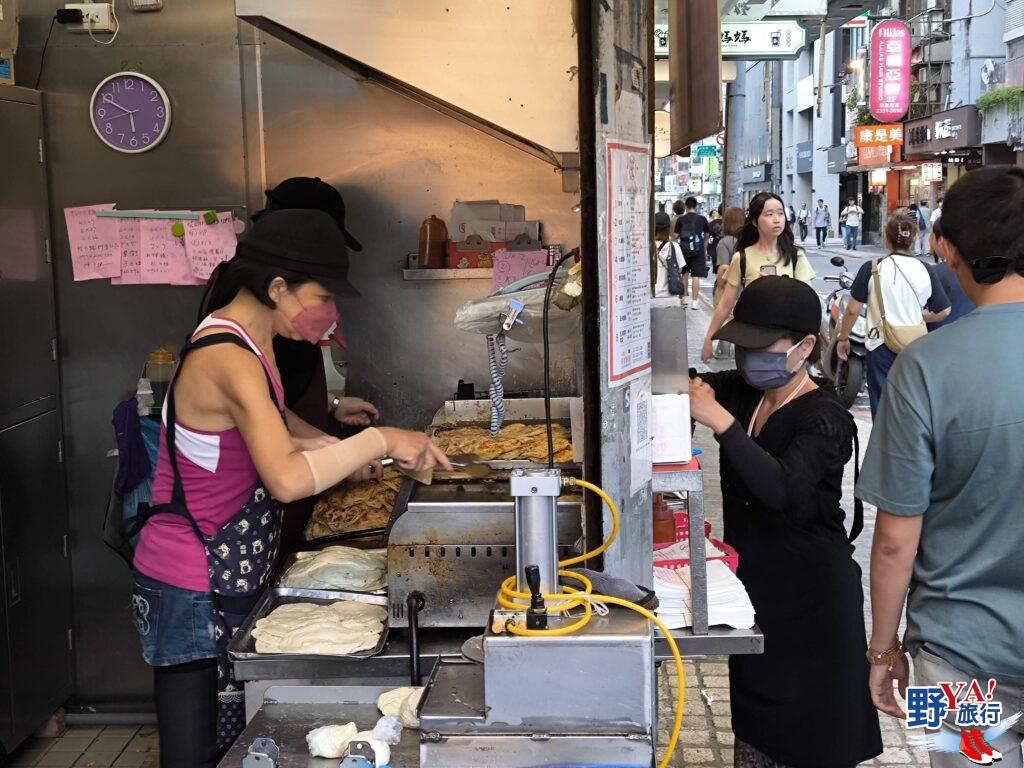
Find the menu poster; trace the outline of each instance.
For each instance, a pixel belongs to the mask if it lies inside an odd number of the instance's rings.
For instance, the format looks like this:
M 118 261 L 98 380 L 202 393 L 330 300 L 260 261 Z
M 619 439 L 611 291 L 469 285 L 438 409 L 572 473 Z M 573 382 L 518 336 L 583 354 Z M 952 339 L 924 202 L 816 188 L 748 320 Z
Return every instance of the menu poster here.
M 607 233 L 609 338 L 608 343 L 608 387 L 617 387 L 642 375 L 651 369 L 650 301 L 651 295 L 649 255 L 651 239 L 649 229 L 650 180 L 650 147 L 611 141 L 607 145 L 607 198 L 608 216 Z
M 222 212 L 217 214 L 217 222 L 207 225 L 203 219 L 189 220 L 185 221 L 185 247 L 192 275 L 196 278 L 205 282 L 219 263 L 233 259 L 237 243 L 232 212 Z
M 119 226 L 120 256 L 121 273 L 119 277 L 114 277 L 111 281 L 113 285 L 141 284 L 141 259 L 140 240 L 141 234 L 140 219 L 132 218 L 121 218 L 116 220 Z
M 140 251 L 141 255 L 140 276 L 140 283 L 153 284 L 192 285 L 196 282 L 192 276 L 183 238 L 176 237 L 171 230 L 173 221 L 166 219 L 139 219 L 140 231 Z
M 120 275 L 120 242 L 118 228 L 118 220 L 114 218 L 101 218 L 95 215 L 96 210 L 113 210 L 116 204 L 101 204 L 68 208 L 64 210 L 68 234 L 74 278 L 75 281 L 115 277 Z

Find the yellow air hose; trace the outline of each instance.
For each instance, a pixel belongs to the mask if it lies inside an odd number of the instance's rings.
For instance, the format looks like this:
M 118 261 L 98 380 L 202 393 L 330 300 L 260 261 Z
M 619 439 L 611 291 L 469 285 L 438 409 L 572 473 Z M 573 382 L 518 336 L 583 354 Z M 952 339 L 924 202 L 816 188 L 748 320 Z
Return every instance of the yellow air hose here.
M 513 634 L 527 636 L 554 636 L 571 634 L 586 625 L 592 616 L 591 600 L 617 605 L 635 611 L 656 624 L 669 644 L 676 669 L 677 694 L 674 720 L 670 739 L 658 768 L 666 768 L 676 746 L 681 728 L 684 705 L 684 677 L 682 660 L 676 643 L 670 631 L 654 613 L 635 603 L 621 598 L 593 593 L 591 582 L 583 575 L 567 570 L 559 570 L 559 575 L 579 582 L 583 588 L 562 587 L 563 593 L 541 595 L 547 601 L 560 601 L 546 607 L 549 612 L 563 612 L 581 606 L 584 615 L 573 623 L 552 629 L 540 630 L 529 629 L 509 623 L 505 629 Z M 585 554 L 559 561 L 559 566 L 565 567 L 585 561 L 606 551 L 616 538 L 619 530 L 619 515 L 616 505 L 603 489 L 585 480 L 568 477 L 564 479 L 565 485 L 575 485 L 591 491 L 600 497 L 608 507 L 612 518 L 612 530 L 608 537 L 599 547 Z M 529 607 L 531 595 L 516 590 L 516 575 L 503 580 L 498 597 L 499 604 L 508 609 L 523 610 Z

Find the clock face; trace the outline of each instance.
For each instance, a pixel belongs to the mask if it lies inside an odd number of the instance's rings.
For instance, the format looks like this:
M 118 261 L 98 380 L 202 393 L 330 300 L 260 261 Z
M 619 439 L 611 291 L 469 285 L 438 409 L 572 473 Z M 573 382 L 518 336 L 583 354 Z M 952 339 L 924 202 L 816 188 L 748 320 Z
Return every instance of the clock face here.
M 90 106 L 91 123 L 99 138 L 115 150 L 127 153 L 141 153 L 154 148 L 166 137 L 171 119 L 171 105 L 166 93 L 158 83 L 147 76 L 134 72 L 120 72 L 105 79 L 95 89 Z

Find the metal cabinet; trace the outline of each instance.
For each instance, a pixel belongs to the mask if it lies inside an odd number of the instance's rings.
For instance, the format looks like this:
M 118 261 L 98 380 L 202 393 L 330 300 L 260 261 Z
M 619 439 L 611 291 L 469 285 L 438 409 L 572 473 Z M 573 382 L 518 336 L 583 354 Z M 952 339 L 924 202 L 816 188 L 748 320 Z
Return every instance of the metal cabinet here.
M 48 244 L 49 230 L 41 97 L 37 91 L 0 85 L 0 167 L 4 181 L 0 185 L 0 311 L 5 332 L 0 335 L 0 595 L 0 756 L 12 750 L 71 695 L 73 688 L 71 648 L 72 593 L 68 546 L 69 525 L 62 453 L 61 421 L 58 406 L 59 374 L 56 360 L 53 273 Z

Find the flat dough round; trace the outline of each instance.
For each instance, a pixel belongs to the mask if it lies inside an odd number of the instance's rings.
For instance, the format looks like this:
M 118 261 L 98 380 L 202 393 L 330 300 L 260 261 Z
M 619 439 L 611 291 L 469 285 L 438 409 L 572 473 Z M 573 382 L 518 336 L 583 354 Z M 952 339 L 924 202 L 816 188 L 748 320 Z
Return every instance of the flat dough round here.
M 257 653 L 279 653 L 345 655 L 374 648 L 379 640 L 386 614 L 384 607 L 349 601 L 339 601 L 331 604 L 293 603 L 280 606 L 264 617 L 258 620 L 252 632 Z

